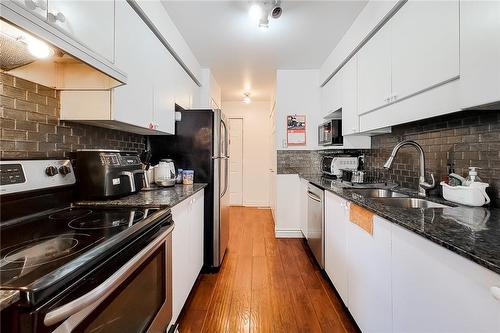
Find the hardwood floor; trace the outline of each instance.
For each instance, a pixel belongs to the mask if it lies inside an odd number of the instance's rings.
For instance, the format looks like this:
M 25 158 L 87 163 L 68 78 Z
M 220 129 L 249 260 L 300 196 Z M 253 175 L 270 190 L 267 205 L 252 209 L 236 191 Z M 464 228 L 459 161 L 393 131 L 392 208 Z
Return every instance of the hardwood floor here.
M 201 274 L 181 315 L 179 329 L 180 333 L 197 332 L 217 333 L 222 332 L 354 332 L 358 331 L 335 292 L 323 276 L 302 239 L 275 239 L 274 234 L 274 226 L 270 210 L 238 207 L 232 207 L 230 211 L 230 239 L 223 265 L 217 274 Z

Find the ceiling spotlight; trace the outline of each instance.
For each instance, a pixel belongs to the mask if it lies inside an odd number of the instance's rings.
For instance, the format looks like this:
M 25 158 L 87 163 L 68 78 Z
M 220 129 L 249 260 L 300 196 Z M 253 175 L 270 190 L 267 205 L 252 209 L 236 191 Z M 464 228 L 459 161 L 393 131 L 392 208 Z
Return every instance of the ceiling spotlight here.
M 271 17 L 275 19 L 279 18 L 281 15 L 283 10 L 282 9 L 281 4 L 281 0 L 276 0 L 273 7 L 271 11 Z
M 253 4 L 252 4 L 249 10 L 249 15 L 252 20 L 256 22 L 257 22 L 261 19 L 263 15 L 263 11 L 261 6 L 259 4 L 255 3 Z
M 243 98 L 242 101 L 243 103 L 248 104 L 251 102 L 251 99 L 249 95 L 250 95 L 249 93 L 245 93 Z

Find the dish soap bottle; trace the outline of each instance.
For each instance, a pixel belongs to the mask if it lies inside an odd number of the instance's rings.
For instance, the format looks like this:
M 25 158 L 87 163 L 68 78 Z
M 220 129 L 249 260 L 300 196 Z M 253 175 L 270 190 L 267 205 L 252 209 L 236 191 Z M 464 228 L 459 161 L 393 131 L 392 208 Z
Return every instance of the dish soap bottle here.
M 481 182 L 481 180 L 478 175 L 477 169 L 480 169 L 477 167 L 469 167 L 469 172 L 465 182 L 465 185 L 469 186 L 470 185 L 474 182 Z

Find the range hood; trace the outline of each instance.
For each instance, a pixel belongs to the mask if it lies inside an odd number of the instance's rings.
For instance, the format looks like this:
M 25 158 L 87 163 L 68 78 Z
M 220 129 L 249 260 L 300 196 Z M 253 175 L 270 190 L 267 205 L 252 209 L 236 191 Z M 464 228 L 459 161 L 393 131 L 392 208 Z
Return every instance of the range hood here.
M 60 90 L 108 90 L 123 83 L 109 76 L 58 48 L 4 20 L 0 19 L 0 70 L 11 75 L 18 77 L 43 85 Z

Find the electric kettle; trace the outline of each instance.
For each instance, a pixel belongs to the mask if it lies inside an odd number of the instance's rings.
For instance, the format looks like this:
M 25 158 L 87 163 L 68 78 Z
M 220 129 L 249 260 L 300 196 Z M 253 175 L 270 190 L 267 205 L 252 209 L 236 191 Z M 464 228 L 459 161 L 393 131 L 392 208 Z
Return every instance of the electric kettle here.
M 161 159 L 158 165 L 154 168 L 155 182 L 157 185 L 165 187 L 174 186 L 176 182 L 176 171 L 174 163 L 172 159 Z

